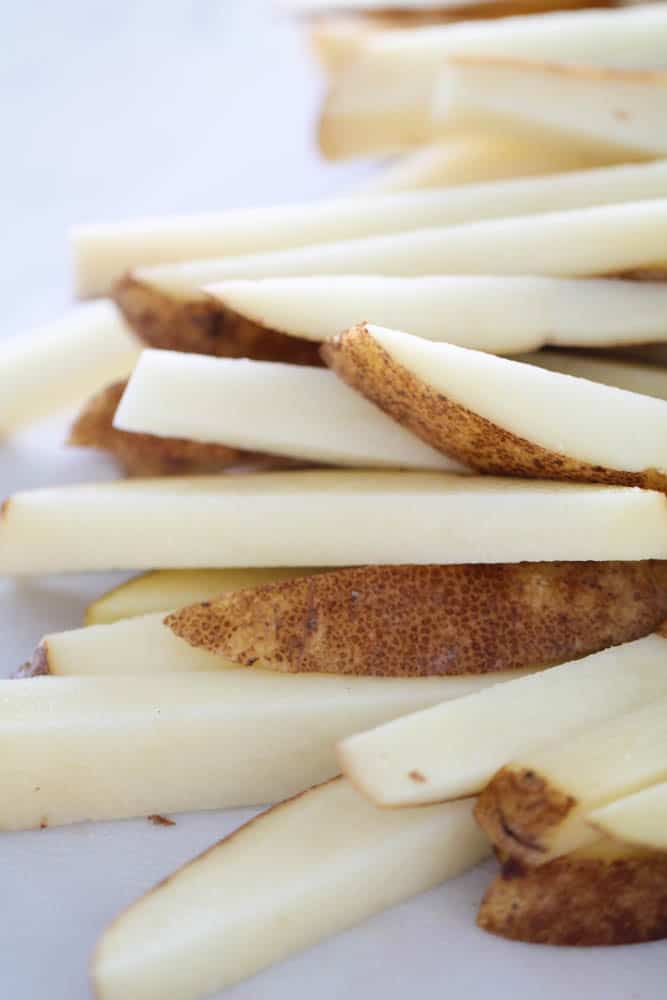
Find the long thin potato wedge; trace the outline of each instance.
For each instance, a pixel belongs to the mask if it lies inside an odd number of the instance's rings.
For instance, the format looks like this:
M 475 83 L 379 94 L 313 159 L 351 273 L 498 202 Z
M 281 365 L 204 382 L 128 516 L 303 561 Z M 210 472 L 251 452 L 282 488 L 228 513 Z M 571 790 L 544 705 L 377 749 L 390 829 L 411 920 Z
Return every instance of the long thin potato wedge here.
M 434 100 L 434 116 L 443 129 L 461 127 L 467 132 L 472 128 L 513 128 L 543 131 L 575 141 L 582 138 L 627 148 L 649 155 L 665 155 L 667 151 L 667 69 L 615 69 L 589 66 L 571 66 L 550 61 L 481 58 L 455 58 L 443 69 Z M 665 56 L 657 65 L 665 66 Z
M 406 806 L 438 801 L 478 793 L 500 768 L 519 754 L 546 744 L 567 743 L 572 734 L 667 695 L 667 672 L 665 668 L 667 640 L 662 632 L 588 656 L 458 701 L 455 706 L 440 705 L 346 740 L 337 748 L 342 768 L 354 785 L 379 806 Z
M 158 351 L 145 351 L 117 410 L 114 426 L 130 442 L 137 431 L 142 439 L 147 433 L 158 442 L 187 438 L 194 448 L 215 449 L 218 441 L 270 459 L 270 455 L 289 456 L 297 460 L 346 466 L 433 469 L 461 472 L 465 468 L 427 446 L 324 369 L 253 361 L 215 358 Z
M 500 770 L 480 795 L 476 812 L 478 820 L 500 850 L 530 865 L 540 865 L 591 842 L 598 835 L 585 820 L 595 809 L 667 779 L 667 699 L 663 696 L 628 713 L 571 736 L 566 744 L 553 744 L 521 754 Z
M 608 836 L 621 841 L 667 852 L 667 781 L 644 789 L 592 812 L 589 817 L 589 822 L 598 830 Z
M 247 977 L 265 967 L 465 871 L 486 857 L 488 844 L 475 826 L 469 801 L 391 814 L 371 808 L 341 779 L 315 788 L 266 812 L 219 843 L 156 887 L 119 917 L 103 935 L 93 961 L 92 974 L 97 1000 L 151 1000 L 194 1000 Z
M 667 401 L 448 344 L 437 344 L 403 333 L 363 324 L 322 345 L 323 356 L 339 376 L 427 443 L 476 470 L 510 476 L 622 484 L 667 490 Z
M 323 341 L 358 323 L 360 315 L 376 325 L 409 330 L 413 335 L 500 354 L 512 354 L 549 345 L 597 348 L 667 339 L 667 283 L 526 276 L 442 275 L 410 278 L 356 275 L 227 281 L 206 289 L 226 308 L 232 309 L 251 321 L 294 336 Z M 545 366 L 557 363 L 560 356 L 545 355 Z
M 0 369 L 2 380 L 0 396 L 0 436 L 36 419 L 46 416 L 62 407 L 78 403 L 107 381 L 128 376 L 140 353 L 140 345 L 112 303 L 100 302 L 77 307 L 60 320 L 26 335 L 3 339 L 0 351 Z
M 0 522 L 0 575 L 153 568 L 246 567 L 389 564 L 476 563 L 569 560 L 667 559 L 667 502 L 660 492 L 627 488 L 406 472 L 316 470 L 252 475 L 139 480 L 47 488 L 19 493 L 5 501 Z
M 355 196 L 289 205 L 233 210 L 225 212 L 90 225 L 76 227 L 71 236 L 78 293 L 82 295 L 105 294 L 126 272 L 142 267 L 275 251 L 316 244 L 412 230 L 422 227 L 447 225 L 487 218 L 667 196 L 667 166 L 663 164 L 639 164 L 588 170 L 544 180 L 539 178 L 465 185 L 460 190 L 418 191 L 387 195 L 366 201 Z M 249 338 L 253 331 L 229 320 L 229 336 Z M 264 346 L 255 340 L 252 345 L 257 352 Z M 193 321 L 200 314 L 193 310 Z
M 234 590 L 260 586 L 264 584 L 316 572 L 307 568 L 277 568 L 268 569 L 253 569 L 223 570 L 210 569 L 192 570 L 169 570 L 148 572 L 132 579 L 105 593 L 86 609 L 84 625 L 103 625 L 156 612 L 165 612 L 199 601 L 203 601 Z
M 629 361 L 618 360 L 562 351 L 541 351 L 535 353 L 517 356 L 514 360 L 536 365 L 555 372 L 602 383 L 632 392 L 639 393 L 659 399 L 667 400 L 667 371 L 650 365 Z
M 510 940 L 561 946 L 604 946 L 633 944 L 667 938 L 667 853 L 640 849 L 601 840 L 535 869 L 526 868 L 510 859 L 486 891 L 476 921 L 482 929 Z
M 645 635 L 667 618 L 667 563 L 528 563 L 499 565 L 417 566 L 365 566 L 272 584 L 219 597 L 170 614 L 167 622 L 176 635 L 195 645 L 249 666 L 255 663 L 283 672 L 323 672 L 378 675 L 482 674 L 519 668 L 549 666 Z

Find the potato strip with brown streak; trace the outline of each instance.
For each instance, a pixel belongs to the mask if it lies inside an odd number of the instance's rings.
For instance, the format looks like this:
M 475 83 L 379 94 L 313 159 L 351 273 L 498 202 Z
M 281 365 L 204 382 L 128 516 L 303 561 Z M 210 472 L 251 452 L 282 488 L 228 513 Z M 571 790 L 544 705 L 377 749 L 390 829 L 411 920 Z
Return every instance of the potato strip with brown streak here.
M 365 566 L 266 585 L 253 590 L 240 591 L 178 611 L 166 619 L 174 633 L 192 644 L 248 666 L 258 661 L 277 671 L 342 673 L 394 676 L 481 673 L 553 665 L 646 635 L 667 616 L 667 562 L 644 561 L 635 563 L 605 562 L 526 563 L 498 565 Z

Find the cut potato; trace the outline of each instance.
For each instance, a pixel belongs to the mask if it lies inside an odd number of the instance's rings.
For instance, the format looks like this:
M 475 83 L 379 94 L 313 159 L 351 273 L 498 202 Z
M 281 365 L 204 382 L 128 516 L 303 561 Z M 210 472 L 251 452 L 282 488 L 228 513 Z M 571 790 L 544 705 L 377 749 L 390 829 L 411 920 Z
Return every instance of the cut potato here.
M 487 890 L 478 913 L 477 924 L 484 930 L 511 940 L 550 945 L 573 946 L 602 946 L 631 944 L 667 938 L 667 853 L 639 849 L 602 840 L 536 869 L 525 868 L 514 860 L 509 860 Z
M 661 5 L 646 6 L 624 11 L 587 11 L 454 25 L 384 33 L 370 39 L 357 59 L 333 81 L 320 118 L 319 139 L 322 151 L 328 158 L 389 153 L 430 142 L 442 134 L 444 127 L 433 113 L 433 97 L 444 65 L 455 56 L 498 56 L 528 59 L 566 59 L 569 63 L 605 66 L 654 68 L 664 66 L 667 47 L 667 15 Z M 542 108 L 529 91 L 533 108 Z
M 145 351 L 124 395 L 114 421 L 116 432 L 131 440 L 135 434 L 157 436 L 156 441 L 188 438 L 193 448 L 216 449 L 220 441 L 249 453 L 282 456 L 324 464 L 464 471 L 461 465 L 427 446 L 324 369 L 246 360 L 221 359 L 159 351 Z
M 279 568 L 259 569 L 217 570 L 213 569 L 153 571 L 131 579 L 103 595 L 86 609 L 84 625 L 102 625 L 161 611 L 165 613 L 172 609 L 183 607 L 194 602 L 206 600 L 227 592 L 257 586 L 315 572 L 306 568 Z
M 648 787 L 625 798 L 620 799 L 592 812 L 589 817 L 589 822 L 602 833 L 621 841 L 667 852 L 667 781 Z
M 463 186 L 460 190 L 402 192 L 366 201 L 354 196 L 288 205 L 235 210 L 225 212 L 90 225 L 74 229 L 72 238 L 79 295 L 106 294 L 126 272 L 142 267 L 275 251 L 321 243 L 414 230 L 421 227 L 448 225 L 480 219 L 667 196 L 667 164 L 639 164 L 584 171 L 547 180 L 537 178 Z M 250 346 L 261 361 L 260 351 L 267 346 L 239 321 L 230 319 L 226 329 L 199 333 L 203 353 L 223 350 L 223 333 L 229 349 Z M 191 312 L 191 322 L 206 319 L 202 307 Z M 147 315 L 144 324 L 148 336 L 158 317 Z M 135 312 L 148 305 L 138 297 L 132 304 Z M 123 289 L 124 298 L 129 300 L 130 288 Z M 295 351 L 295 345 L 283 344 L 284 349 Z M 153 313 L 161 307 L 152 303 Z M 163 342 L 152 346 L 171 346 Z
M 325 340 L 357 323 L 361 315 L 375 325 L 409 330 L 413 335 L 500 354 L 512 354 L 549 345 L 597 348 L 667 339 L 667 283 L 526 276 L 444 275 L 411 278 L 358 275 L 227 281 L 206 289 L 222 304 L 260 325 L 302 338 Z M 561 355 L 544 355 L 544 367 L 557 364 Z
M 526 752 L 502 768 L 480 795 L 477 807 L 477 819 L 500 850 L 530 865 L 540 865 L 590 842 L 598 835 L 585 820 L 592 811 L 667 778 L 667 700 L 664 696 L 619 717 L 608 720 L 570 737 L 566 744 L 559 743 Z
M 0 369 L 2 373 L 2 391 L 0 395 L 0 435 L 71 404 L 77 404 L 107 381 L 128 376 L 140 354 L 140 345 L 112 303 L 101 302 L 77 307 L 57 322 L 26 335 L 3 339 L 0 351 Z
M 667 70 L 577 66 L 526 59 L 482 58 L 454 58 L 443 68 L 435 94 L 433 115 L 442 129 L 460 127 L 467 132 L 472 128 L 525 129 L 532 135 L 536 129 L 574 141 L 580 138 L 616 145 L 650 155 L 665 155 L 667 151 Z M 665 55 L 655 66 L 665 66 Z
M 344 781 L 338 780 L 311 790 L 272 809 L 223 840 L 155 888 L 121 915 L 103 935 L 93 962 L 92 976 L 98 1000 L 194 1000 L 256 973 L 267 966 L 463 872 L 485 858 L 489 846 L 474 824 L 469 801 L 391 814 L 377 810 L 365 803 Z
M 539 668 L 572 659 L 652 632 L 667 616 L 667 563 L 528 563 L 500 565 L 418 566 L 365 566 L 233 592 L 171 614 L 166 622 L 177 635 L 194 645 L 249 666 L 255 663 L 283 672 L 323 672 L 378 675 L 482 674 L 525 667 Z
M 667 695 L 666 637 L 658 633 L 577 660 L 458 701 L 456 706 L 440 705 L 346 740 L 337 748 L 342 768 L 358 789 L 380 806 L 407 806 L 450 799 L 479 792 L 497 770 L 518 754 L 546 744 L 569 739 L 572 733 L 584 731 L 600 722 Z
M 345 678 L 315 675 L 283 675 L 257 670 L 221 670 L 209 673 L 172 674 L 161 677 L 80 677 L 59 677 L 0 681 L 0 778 L 4 790 L 0 807 L 0 830 L 14 830 L 147 815 L 255 805 L 287 797 L 338 773 L 334 746 L 339 739 L 365 727 L 472 689 L 470 678 L 417 679 Z
M 46 488 L 19 493 L 5 501 L 0 522 L 0 575 L 153 568 L 248 567 L 388 564 L 479 563 L 569 560 L 636 560 L 667 557 L 667 501 L 662 493 L 628 488 L 408 472 L 317 470 L 237 476 L 155 479 Z
M 532 354 L 521 355 L 513 359 L 556 372 L 601 383 L 659 399 L 667 400 L 667 372 L 650 365 L 610 359 L 576 353 L 540 351 Z M 667 292 L 667 283 L 663 286 Z
M 510 476 L 623 484 L 667 491 L 667 401 L 448 344 L 438 344 L 403 333 L 363 324 L 322 345 L 323 356 L 340 377 L 429 444 L 476 470 Z

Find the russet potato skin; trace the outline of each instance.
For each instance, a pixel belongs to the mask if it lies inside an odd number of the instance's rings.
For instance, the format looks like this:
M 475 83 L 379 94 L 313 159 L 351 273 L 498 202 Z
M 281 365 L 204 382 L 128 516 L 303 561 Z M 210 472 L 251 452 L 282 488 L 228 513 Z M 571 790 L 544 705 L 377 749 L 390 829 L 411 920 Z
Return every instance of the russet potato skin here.
M 635 562 L 567 562 L 506 564 L 364 566 L 296 579 L 234 593 L 181 610 L 166 620 L 176 634 L 191 643 L 250 666 L 258 660 L 272 669 L 290 672 L 325 672 L 393 676 L 483 673 L 556 664 L 649 634 L 667 617 L 667 563 L 656 561 Z
M 374 339 L 365 324 L 361 324 L 322 345 L 321 352 L 326 363 L 347 383 L 431 446 L 479 472 L 515 477 L 587 482 L 639 487 L 667 492 L 667 475 L 657 470 L 649 469 L 639 472 L 611 469 L 589 464 L 545 448 L 511 432 L 437 392 L 399 363 Z
M 316 343 L 283 334 L 239 314 L 217 301 L 205 296 L 188 299 L 168 294 L 135 277 L 130 273 L 116 283 L 112 297 L 128 323 L 143 342 L 153 348 L 234 358 L 247 358 L 313 366 L 322 364 Z
M 561 946 L 610 946 L 658 940 L 667 937 L 667 853 L 601 841 L 537 868 L 526 868 L 516 859 L 506 859 L 499 874 L 487 889 L 478 913 L 477 924 L 482 929 L 510 940 Z

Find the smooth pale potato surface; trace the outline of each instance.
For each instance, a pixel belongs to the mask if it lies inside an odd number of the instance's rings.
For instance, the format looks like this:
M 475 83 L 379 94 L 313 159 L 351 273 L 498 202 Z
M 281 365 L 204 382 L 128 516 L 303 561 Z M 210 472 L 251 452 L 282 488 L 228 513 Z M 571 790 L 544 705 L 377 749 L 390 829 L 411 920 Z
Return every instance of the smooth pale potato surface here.
M 588 821 L 604 834 L 619 840 L 667 852 L 667 781 L 646 788 L 634 794 L 591 812 Z

